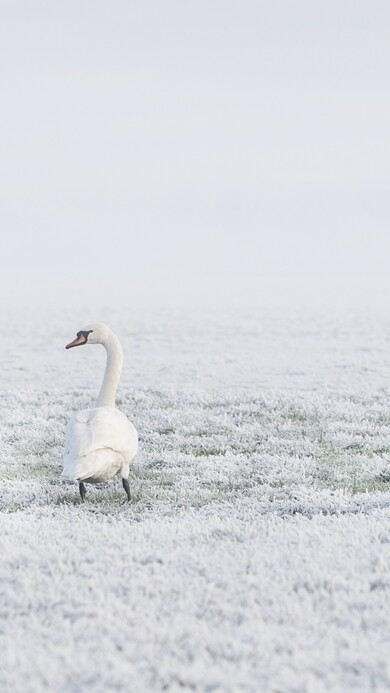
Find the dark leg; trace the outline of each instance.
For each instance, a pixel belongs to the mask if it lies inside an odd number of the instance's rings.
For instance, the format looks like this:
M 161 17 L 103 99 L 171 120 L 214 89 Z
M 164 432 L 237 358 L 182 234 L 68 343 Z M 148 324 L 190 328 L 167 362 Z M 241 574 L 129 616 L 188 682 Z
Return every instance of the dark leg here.
M 84 500 L 86 493 L 86 488 L 83 482 L 81 480 L 79 483 L 79 490 L 82 501 L 84 501 Z
M 129 481 L 126 479 L 122 478 L 122 484 L 125 491 L 126 492 L 128 501 L 132 500 L 131 499 Z

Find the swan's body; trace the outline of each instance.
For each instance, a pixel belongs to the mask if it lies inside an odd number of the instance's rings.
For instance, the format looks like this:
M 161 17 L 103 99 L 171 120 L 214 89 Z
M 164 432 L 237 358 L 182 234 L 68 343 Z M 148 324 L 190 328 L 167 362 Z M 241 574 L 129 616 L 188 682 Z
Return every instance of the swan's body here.
M 103 406 L 84 410 L 74 414 L 67 425 L 65 443 L 64 466 L 64 475 L 71 479 L 96 483 L 109 480 L 119 471 L 122 477 L 127 479 L 129 475 L 129 463 L 136 453 L 137 449 L 137 435 L 134 427 L 122 412 L 113 407 Z
M 119 472 L 122 478 L 122 482 L 129 500 L 130 494 L 128 480 L 130 463 L 137 451 L 138 440 L 137 431 L 124 414 L 115 408 L 115 394 L 122 370 L 123 360 L 122 348 L 118 339 L 105 325 L 98 324 L 89 326 L 77 334 L 77 338 L 66 347 L 67 348 L 87 343 L 103 345 L 107 352 L 107 364 L 101 389 L 95 407 L 83 410 L 73 415 L 67 425 L 65 437 L 65 446 L 63 476 L 79 482 L 80 494 L 84 500 L 85 487 L 83 482 L 97 483 L 109 480 Z

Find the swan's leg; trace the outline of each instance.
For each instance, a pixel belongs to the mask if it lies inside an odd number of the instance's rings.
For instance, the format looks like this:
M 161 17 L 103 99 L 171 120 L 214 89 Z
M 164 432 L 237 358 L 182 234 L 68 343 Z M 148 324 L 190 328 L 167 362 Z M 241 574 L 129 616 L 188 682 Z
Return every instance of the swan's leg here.
M 131 499 L 129 482 L 127 479 L 123 478 L 122 479 L 122 484 L 125 491 L 126 492 L 128 501 L 132 500 Z
M 81 480 L 79 483 L 79 490 L 82 501 L 84 501 L 84 500 L 86 493 L 86 488 L 83 482 Z

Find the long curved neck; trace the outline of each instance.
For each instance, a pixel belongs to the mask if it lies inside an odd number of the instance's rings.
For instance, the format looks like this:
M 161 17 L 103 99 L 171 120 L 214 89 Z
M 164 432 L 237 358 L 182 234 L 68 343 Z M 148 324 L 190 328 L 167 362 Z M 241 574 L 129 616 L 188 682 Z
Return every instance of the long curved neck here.
M 112 332 L 103 344 L 103 345 L 107 353 L 106 367 L 100 391 L 97 399 L 96 406 L 115 406 L 115 397 L 123 366 L 123 353 L 121 345 L 117 337 Z

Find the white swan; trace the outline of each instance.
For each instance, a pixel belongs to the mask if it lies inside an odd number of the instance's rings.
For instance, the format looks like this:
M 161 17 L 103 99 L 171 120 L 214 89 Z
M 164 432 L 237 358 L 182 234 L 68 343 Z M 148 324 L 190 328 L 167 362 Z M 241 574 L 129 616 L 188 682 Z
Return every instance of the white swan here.
M 102 344 L 108 354 L 105 372 L 99 395 L 95 407 L 83 410 L 73 415 L 66 426 L 64 459 L 62 475 L 69 479 L 78 481 L 80 494 L 83 501 L 86 493 L 84 482 L 95 483 L 109 480 L 119 471 L 128 500 L 130 500 L 129 473 L 129 464 L 136 454 L 138 443 L 137 431 L 124 414 L 115 408 L 115 396 L 123 365 L 123 351 L 118 338 L 106 325 L 98 323 L 89 325 L 78 332 L 75 340 L 66 345 L 66 349 L 85 344 Z

